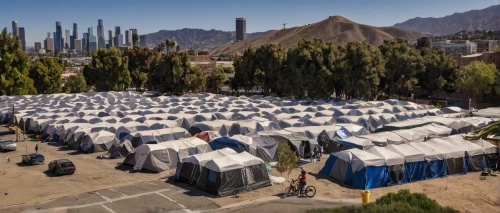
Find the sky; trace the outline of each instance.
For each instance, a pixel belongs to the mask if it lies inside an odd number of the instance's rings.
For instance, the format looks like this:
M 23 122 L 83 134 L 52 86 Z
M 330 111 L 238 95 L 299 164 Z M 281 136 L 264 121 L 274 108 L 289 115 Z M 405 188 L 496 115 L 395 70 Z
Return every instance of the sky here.
M 78 23 L 79 38 L 91 25 L 96 36 L 98 19 L 103 19 L 106 39 L 108 29 L 114 31 L 114 26 L 121 26 L 122 35 L 126 29 L 137 28 L 140 35 L 165 30 L 173 30 L 185 28 L 214 29 L 228 31 L 235 31 L 235 17 L 245 17 L 247 21 L 247 33 L 264 31 L 283 28 L 283 23 L 287 23 L 287 27 L 300 26 L 320 21 L 334 15 L 340 15 L 355 22 L 375 26 L 390 26 L 417 17 L 441 17 L 458 12 L 463 12 L 475 9 L 481 9 L 494 5 L 500 4 L 500 0 L 354 0 L 208 0 L 72 0 L 8 0 L 2 2 L 0 9 L 0 27 L 12 32 L 12 21 L 18 21 L 18 27 L 25 27 L 27 46 L 32 46 L 35 41 L 42 42 L 48 32 L 55 32 L 55 21 L 62 21 L 63 37 L 65 29 L 72 30 L 72 23 Z

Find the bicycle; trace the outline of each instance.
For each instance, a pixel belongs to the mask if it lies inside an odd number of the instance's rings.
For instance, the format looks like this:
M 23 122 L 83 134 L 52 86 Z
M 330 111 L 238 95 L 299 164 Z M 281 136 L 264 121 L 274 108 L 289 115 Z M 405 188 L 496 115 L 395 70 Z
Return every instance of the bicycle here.
M 299 192 L 299 188 L 297 182 L 299 180 L 293 180 L 293 179 L 290 181 L 286 181 L 290 183 L 290 186 L 285 188 L 284 195 L 285 197 L 290 196 L 296 195 L 303 194 L 307 197 L 310 198 L 314 197 L 316 193 L 316 189 L 315 187 L 311 185 L 306 187 Z

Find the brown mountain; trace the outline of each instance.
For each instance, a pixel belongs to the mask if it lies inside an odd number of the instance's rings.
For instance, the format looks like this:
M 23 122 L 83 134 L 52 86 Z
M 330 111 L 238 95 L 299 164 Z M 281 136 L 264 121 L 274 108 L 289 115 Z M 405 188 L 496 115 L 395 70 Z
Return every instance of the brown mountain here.
M 454 14 L 439 18 L 423 18 L 419 17 L 411 19 L 401 23 L 395 24 L 394 27 L 405 29 L 417 32 L 428 33 L 436 35 L 443 35 L 452 34 L 464 30 L 468 31 L 479 30 L 500 30 L 500 5 L 495 5 L 481 10 L 473 10 L 462 13 L 454 13 Z
M 358 24 L 340 16 L 332 16 L 327 19 L 313 24 L 309 24 L 304 26 L 272 31 L 260 36 L 244 41 L 236 42 L 238 43 L 224 45 L 212 51 L 212 54 L 216 55 L 221 54 L 233 54 L 237 52 L 240 52 L 251 45 L 258 46 L 268 43 L 278 43 L 287 48 L 304 38 L 316 38 L 336 44 L 336 45 L 343 44 L 353 41 L 366 41 L 375 46 L 382 44 L 384 39 L 399 38 L 403 38 L 414 42 L 421 34 L 406 30 L 390 27 L 375 27 L 367 25 Z

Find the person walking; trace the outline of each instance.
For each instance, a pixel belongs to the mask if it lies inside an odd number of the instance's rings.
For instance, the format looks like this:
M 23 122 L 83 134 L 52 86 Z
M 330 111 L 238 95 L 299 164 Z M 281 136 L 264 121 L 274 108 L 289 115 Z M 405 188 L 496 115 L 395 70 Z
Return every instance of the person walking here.
M 35 150 L 37 154 L 39 149 L 38 144 L 37 145 L 36 143 Z
M 8 154 L 7 159 L 7 163 L 10 164 L 10 156 Z

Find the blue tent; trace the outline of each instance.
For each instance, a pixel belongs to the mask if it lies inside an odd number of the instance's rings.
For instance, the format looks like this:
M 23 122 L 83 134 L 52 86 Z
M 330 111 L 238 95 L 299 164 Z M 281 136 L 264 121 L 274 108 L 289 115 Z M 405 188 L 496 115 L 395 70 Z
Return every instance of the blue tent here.
M 398 145 L 390 145 L 386 148 L 400 154 L 405 159 L 404 170 L 404 179 L 400 182 L 405 183 L 419 181 L 425 179 L 425 168 L 426 170 L 425 154 L 407 144 L 402 144 Z
M 367 190 L 373 188 L 387 186 L 389 179 L 389 168 L 386 164 L 383 158 L 359 149 L 351 149 L 330 154 L 330 156 L 321 172 L 322 175 L 329 176 L 344 182 L 345 183 L 354 186 L 358 188 Z
M 421 152 L 425 155 L 425 161 L 426 165 L 425 170 L 425 179 L 429 179 L 441 177 L 445 177 L 447 173 L 447 167 L 446 163 L 445 154 L 444 154 L 433 147 L 431 147 L 424 142 L 419 142 L 421 143 L 410 143 L 410 147 L 411 146 Z
M 246 151 L 248 152 L 249 150 L 247 146 L 239 141 L 228 137 L 219 137 L 221 138 L 217 138 L 209 145 L 211 146 L 212 150 L 216 150 L 226 148 L 230 148 L 234 150 L 239 153 L 242 152 Z

